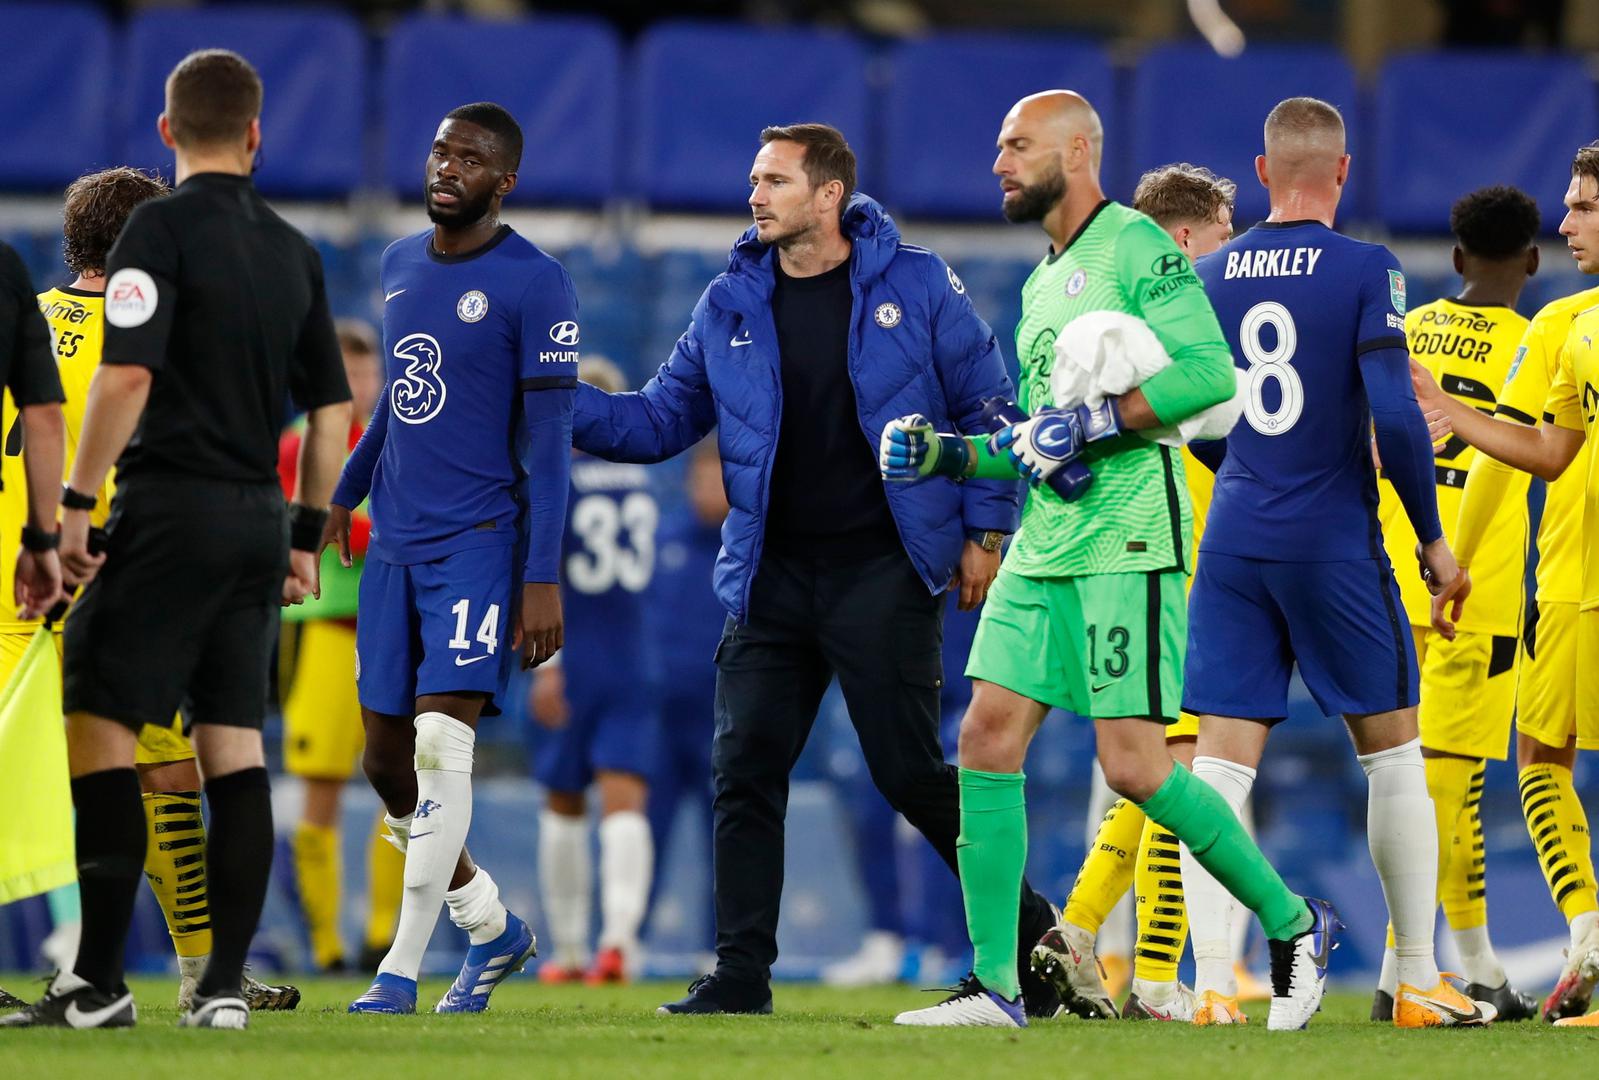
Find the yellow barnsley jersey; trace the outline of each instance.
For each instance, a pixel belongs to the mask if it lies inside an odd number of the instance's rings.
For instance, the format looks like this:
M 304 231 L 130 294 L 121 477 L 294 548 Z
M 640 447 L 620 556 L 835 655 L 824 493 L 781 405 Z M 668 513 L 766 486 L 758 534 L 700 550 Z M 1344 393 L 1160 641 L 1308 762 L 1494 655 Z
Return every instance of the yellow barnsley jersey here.
M 1506 379 L 1529 321 L 1505 306 L 1467 306 L 1450 299 L 1442 299 L 1411 310 L 1404 318 L 1410 356 L 1426 367 L 1450 396 L 1490 414 L 1496 406 L 1496 392 Z M 1525 565 L 1529 529 L 1526 499 L 1505 499 L 1495 510 L 1491 526 L 1471 564 L 1473 589 L 1459 625 L 1462 631 L 1510 636 L 1520 633 L 1523 612 Z M 1407 615 L 1414 626 L 1430 626 L 1430 598 L 1420 576 L 1415 557 L 1417 537 L 1392 485 L 1385 479 L 1380 482 L 1380 516 L 1387 551 L 1395 569 Z M 1436 487 L 1439 515 L 1447 536 L 1452 536 L 1470 463 L 1477 452 L 1455 436 L 1436 455 Z
M 1572 323 L 1562 350 L 1560 364 L 1550 389 L 1546 410 L 1548 417 L 1560 427 L 1584 431 L 1588 447 L 1599 437 L 1599 305 L 1582 311 Z M 1596 457 L 1590 449 L 1582 473 L 1584 482 L 1582 560 L 1580 604 L 1583 611 L 1599 608 L 1599 528 L 1599 471 L 1595 467 Z M 1568 471 L 1579 463 L 1574 461 Z
M 65 471 L 69 477 L 82 427 L 88 387 L 102 355 L 104 294 L 62 287 L 39 294 L 39 305 L 49 325 L 65 398 Z M 22 441 L 18 411 L 9 393 L 5 395 L 0 413 L 0 430 L 4 431 L 4 453 L 0 465 L 0 536 L 18 536 L 27 518 L 26 479 L 21 459 Z M 30 632 L 39 620 L 25 622 L 15 619 L 15 606 L 11 603 L 14 587 L 14 561 L 0 557 L 0 633 Z M 102 526 L 109 514 L 111 483 L 109 477 L 91 517 L 92 524 Z
M 1500 396 L 1497 416 L 1533 426 L 1545 415 L 1550 389 L 1561 363 L 1568 334 L 1578 313 L 1599 304 L 1599 286 L 1549 303 L 1534 316 L 1525 333 L 1510 374 Z M 1582 592 L 1583 493 L 1589 468 L 1590 449 L 1586 444 L 1562 476 L 1548 486 L 1538 536 L 1537 599 L 1545 603 L 1578 603 Z

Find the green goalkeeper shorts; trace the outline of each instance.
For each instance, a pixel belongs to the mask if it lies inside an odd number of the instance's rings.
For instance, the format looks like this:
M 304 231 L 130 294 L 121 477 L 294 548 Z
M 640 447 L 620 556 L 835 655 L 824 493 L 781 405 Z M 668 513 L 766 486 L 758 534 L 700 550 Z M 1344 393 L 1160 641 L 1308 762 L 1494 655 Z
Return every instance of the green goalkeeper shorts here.
M 1173 723 L 1179 716 L 1187 632 L 1185 577 L 1181 572 L 1114 573 L 1056 578 L 1030 578 L 1001 569 L 988 595 L 966 669 L 967 677 L 991 682 L 1039 702 L 1091 718 L 1143 717 Z

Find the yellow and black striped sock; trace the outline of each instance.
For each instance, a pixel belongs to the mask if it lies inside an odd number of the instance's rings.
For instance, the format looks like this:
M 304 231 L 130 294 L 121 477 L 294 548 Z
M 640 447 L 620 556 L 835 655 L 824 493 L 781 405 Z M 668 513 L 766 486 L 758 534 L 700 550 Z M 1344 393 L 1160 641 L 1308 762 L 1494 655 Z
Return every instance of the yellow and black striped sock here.
M 1553 900 L 1568 922 L 1578 914 L 1599 910 L 1599 895 L 1596 890 L 1587 819 L 1574 787 L 1571 770 L 1557 764 L 1538 764 L 1520 770 L 1519 783 L 1523 814 Z
M 213 946 L 208 902 L 205 851 L 206 834 L 201 812 L 199 792 L 144 793 L 143 802 L 148 838 L 144 868 L 147 879 L 161 909 L 178 956 L 187 958 L 209 955 Z
M 393 942 L 404 885 L 405 856 L 385 838 L 390 834 L 381 810 L 370 840 L 368 858 L 368 916 L 364 936 L 367 949 L 376 952 L 385 952 Z
M 1134 860 L 1146 822 L 1145 814 L 1138 805 L 1126 799 L 1118 799 L 1107 811 L 1068 897 L 1063 917 L 1064 921 L 1097 935 L 1105 919 L 1134 881 Z
M 1480 814 L 1480 804 L 1485 782 L 1486 760 L 1477 763 L 1470 781 L 1463 810 L 1456 819 L 1452 836 L 1440 836 L 1440 851 L 1448 844 L 1451 853 L 1448 865 L 1440 881 L 1439 895 L 1449 926 L 1456 931 L 1487 925 L 1487 913 L 1485 874 L 1485 843 Z
M 1174 982 L 1187 935 L 1187 915 L 1181 875 L 1179 842 L 1173 834 L 1152 821 L 1147 821 L 1143 832 L 1135 874 L 1138 931 L 1134 972 L 1135 980 L 1154 982 Z

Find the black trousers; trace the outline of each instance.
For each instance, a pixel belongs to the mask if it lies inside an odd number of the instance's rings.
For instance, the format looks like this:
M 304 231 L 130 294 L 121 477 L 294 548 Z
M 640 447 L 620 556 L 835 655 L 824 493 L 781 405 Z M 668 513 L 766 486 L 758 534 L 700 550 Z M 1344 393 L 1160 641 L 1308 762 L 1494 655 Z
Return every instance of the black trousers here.
M 930 595 L 903 551 L 848 561 L 766 552 L 756 575 L 747 622 L 729 620 L 717 652 L 716 728 L 712 756 L 714 783 L 714 891 L 719 975 L 765 984 L 778 953 L 776 939 L 784 871 L 784 826 L 791 770 L 804 747 L 829 682 L 836 675 L 874 783 L 894 809 L 920 831 L 954 872 L 960 808 L 957 771 L 943 760 L 938 734 L 942 680 L 942 598 Z M 1038 906 L 1045 902 L 1024 888 L 1024 896 Z

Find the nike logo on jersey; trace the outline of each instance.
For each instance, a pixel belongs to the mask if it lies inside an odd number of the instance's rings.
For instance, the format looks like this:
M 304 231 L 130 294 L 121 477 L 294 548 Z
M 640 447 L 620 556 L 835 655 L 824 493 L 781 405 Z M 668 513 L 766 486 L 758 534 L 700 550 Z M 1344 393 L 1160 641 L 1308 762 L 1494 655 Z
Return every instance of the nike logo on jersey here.
M 126 995 L 97 1010 L 83 1010 L 77 1001 L 69 1002 L 64 1014 L 69 1026 L 78 1029 L 96 1028 L 111 1019 L 127 1005 L 130 996 Z
M 384 301 L 385 303 L 408 290 L 402 288 L 392 292 L 386 293 L 384 297 Z
M 730 344 L 733 347 L 739 347 L 748 345 L 752 343 L 752 338 L 748 330 L 744 330 L 738 335 L 731 339 Z
M 455 666 L 466 666 L 489 658 L 488 654 L 470 658 L 458 656 L 455 659 Z
M 1091 693 L 1096 694 L 1114 685 L 1114 682 L 1091 686 Z

